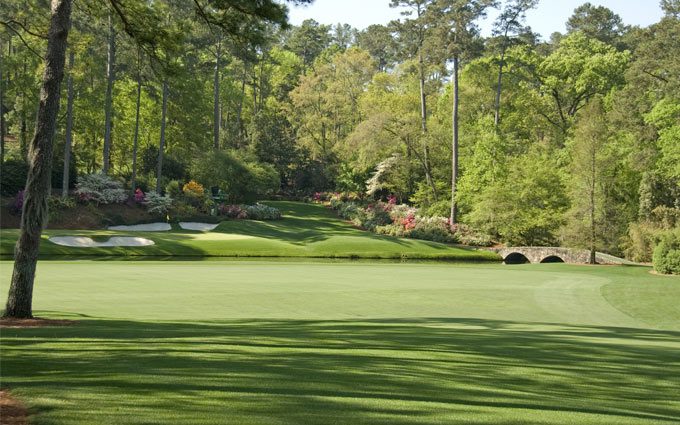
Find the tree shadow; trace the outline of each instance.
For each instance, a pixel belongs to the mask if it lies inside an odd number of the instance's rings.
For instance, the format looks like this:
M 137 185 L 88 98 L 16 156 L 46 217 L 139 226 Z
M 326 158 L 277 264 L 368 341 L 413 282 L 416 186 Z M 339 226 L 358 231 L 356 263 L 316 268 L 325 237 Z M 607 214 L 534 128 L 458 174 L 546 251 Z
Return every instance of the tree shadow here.
M 48 421 L 53 417 L 78 417 L 91 404 L 88 420 L 98 423 L 187 423 L 403 424 L 468 423 L 478 424 L 525 423 L 672 423 L 680 420 L 680 332 L 659 330 L 469 319 L 299 320 L 230 320 L 195 322 L 145 322 L 86 319 L 69 328 L 17 329 L 3 331 L 3 385 L 21 390 L 36 413 Z M 49 395 L 63 397 L 68 401 L 53 410 L 41 400 Z M 230 418 L 212 423 L 209 418 Z

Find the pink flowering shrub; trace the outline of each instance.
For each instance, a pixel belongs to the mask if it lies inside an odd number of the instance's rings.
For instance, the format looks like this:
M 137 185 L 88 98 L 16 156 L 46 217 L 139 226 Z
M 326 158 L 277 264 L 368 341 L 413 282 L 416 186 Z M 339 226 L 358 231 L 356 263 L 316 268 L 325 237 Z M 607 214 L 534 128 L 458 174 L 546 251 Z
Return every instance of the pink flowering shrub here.
M 145 198 L 145 193 L 139 188 L 137 188 L 134 193 L 134 196 L 133 196 L 135 204 L 141 204 L 144 202 Z

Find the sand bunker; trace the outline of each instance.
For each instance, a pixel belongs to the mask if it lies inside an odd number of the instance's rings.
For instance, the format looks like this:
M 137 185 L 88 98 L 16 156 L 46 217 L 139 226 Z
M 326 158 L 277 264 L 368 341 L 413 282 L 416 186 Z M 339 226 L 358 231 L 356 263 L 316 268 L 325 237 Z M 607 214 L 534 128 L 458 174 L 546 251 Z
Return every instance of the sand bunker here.
M 179 224 L 181 228 L 185 230 L 204 231 L 211 231 L 215 229 L 219 224 L 198 223 L 196 222 L 180 222 Z
M 126 225 L 116 226 L 110 226 L 108 230 L 121 231 L 167 231 L 171 230 L 171 224 L 166 223 L 157 222 L 159 223 L 153 223 L 133 225 L 125 226 Z
M 108 240 L 103 242 L 95 242 L 91 237 L 73 236 L 58 236 L 49 238 L 49 241 L 58 245 L 72 247 L 137 247 L 154 245 L 154 242 L 148 239 L 136 237 L 112 237 Z

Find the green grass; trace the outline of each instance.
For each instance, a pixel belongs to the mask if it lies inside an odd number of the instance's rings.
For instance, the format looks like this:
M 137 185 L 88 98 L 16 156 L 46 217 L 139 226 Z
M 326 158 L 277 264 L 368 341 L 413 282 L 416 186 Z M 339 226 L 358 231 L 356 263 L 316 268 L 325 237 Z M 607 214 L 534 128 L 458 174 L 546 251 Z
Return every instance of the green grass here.
M 215 231 L 207 233 L 183 231 L 177 227 L 172 232 L 126 232 L 46 230 L 40 250 L 43 257 L 56 256 L 172 256 L 265 257 L 350 258 L 392 259 L 397 258 L 478 261 L 501 261 L 497 255 L 487 251 L 470 249 L 432 242 L 383 236 L 359 230 L 337 218 L 333 212 L 319 205 L 288 202 L 269 202 L 284 212 L 284 220 L 270 222 L 248 221 L 224 221 Z M 137 236 L 154 240 L 155 246 L 127 248 L 74 248 L 58 246 L 46 240 L 51 236 L 88 236 L 96 238 L 108 237 L 113 235 Z M 11 256 L 19 230 L 3 230 L 0 239 L 0 255 Z
M 680 279 L 650 275 L 647 268 L 552 265 L 510 266 L 350 262 L 242 261 L 170 262 L 52 261 L 39 263 L 34 306 L 41 316 L 79 320 L 72 328 L 2 329 L 2 383 L 31 408 L 33 424 L 392 424 L 677 424 L 680 420 Z M 0 295 L 6 294 L 12 263 L 0 262 Z

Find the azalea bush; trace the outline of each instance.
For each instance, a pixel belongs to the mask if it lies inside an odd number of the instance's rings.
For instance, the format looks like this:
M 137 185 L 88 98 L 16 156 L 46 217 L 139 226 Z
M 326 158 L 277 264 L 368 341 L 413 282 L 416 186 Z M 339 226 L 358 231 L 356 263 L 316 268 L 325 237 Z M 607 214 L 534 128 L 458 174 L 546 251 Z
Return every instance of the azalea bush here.
M 122 182 L 114 179 L 107 174 L 99 173 L 95 173 L 79 177 L 75 192 L 78 198 L 82 202 L 93 202 L 99 204 L 111 204 L 122 203 L 127 200 L 128 195 L 123 187 Z
M 133 198 L 135 203 L 137 204 L 141 204 L 144 202 L 145 198 L 145 193 L 139 188 L 138 187 L 135 191 Z
M 172 206 L 173 202 L 172 198 L 166 195 L 165 196 L 161 195 L 154 191 L 150 191 L 146 193 L 146 195 L 143 204 L 147 209 L 149 213 L 157 215 L 163 215 L 167 214 L 169 210 Z
M 246 212 L 248 219 L 255 220 L 277 220 L 282 218 L 281 212 L 277 209 L 263 204 L 256 204 L 254 205 L 247 205 L 243 207 Z
M 235 219 L 244 219 L 248 218 L 247 213 L 240 205 L 231 205 L 221 204 L 218 208 L 219 215 L 224 216 L 228 218 Z
M 490 246 L 494 243 L 490 236 L 482 234 L 463 224 L 450 225 L 447 218 L 439 216 L 428 216 L 420 215 L 418 209 L 404 204 L 397 204 L 397 197 L 389 196 L 385 202 L 362 203 L 356 198 L 340 194 L 324 194 L 320 193 L 315 195 L 315 199 L 335 210 L 341 218 L 348 220 L 358 227 L 381 234 L 391 236 L 426 240 L 445 243 L 458 243 L 475 246 Z
M 263 204 L 246 205 L 222 204 L 218 208 L 218 213 L 222 216 L 234 219 L 268 220 L 277 220 L 282 218 L 281 212 L 277 209 Z

